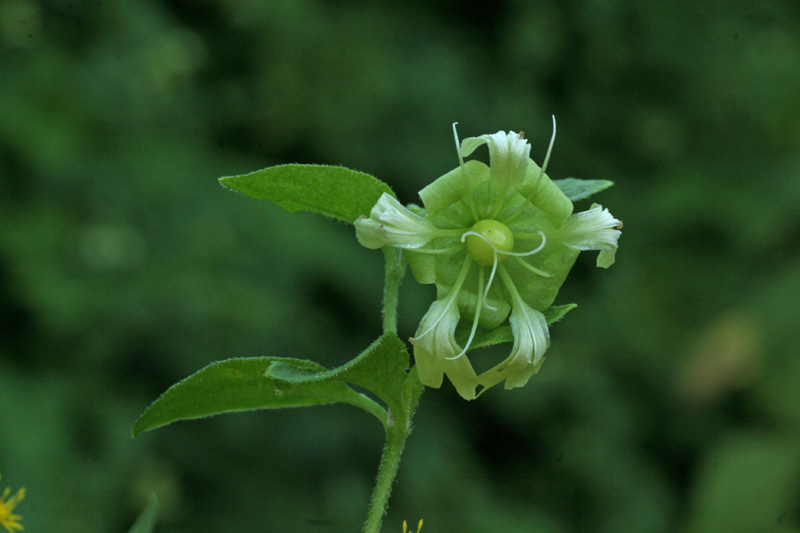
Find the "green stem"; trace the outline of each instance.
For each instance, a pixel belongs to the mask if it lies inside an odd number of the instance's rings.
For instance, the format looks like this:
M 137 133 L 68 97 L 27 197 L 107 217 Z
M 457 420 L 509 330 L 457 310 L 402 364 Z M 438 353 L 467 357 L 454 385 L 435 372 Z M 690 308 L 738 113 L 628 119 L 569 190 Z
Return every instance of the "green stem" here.
M 405 273 L 405 262 L 402 254 L 402 250 L 386 246 L 383 248 L 385 259 L 385 282 L 383 306 L 383 329 L 384 333 L 391 332 L 397 334 L 397 315 L 398 291 L 400 283 Z
M 411 430 L 411 421 L 424 386 L 419 381 L 415 366 L 407 374 L 401 396 L 394 405 L 399 408 L 397 413 L 389 407 L 389 419 L 385 425 L 386 439 L 375 485 L 370 502 L 366 521 L 363 527 L 363 533 L 379 533 L 383 518 L 398 469 L 405 442 Z M 405 273 L 406 264 L 401 251 L 387 246 L 383 248 L 385 259 L 385 283 L 383 307 L 383 328 L 385 333 L 397 333 L 397 310 L 399 285 Z
M 418 404 L 424 387 L 419 381 L 415 367 L 410 370 L 406 379 L 402 401 L 403 411 L 392 420 L 392 413 L 390 413 L 390 421 L 387 427 L 387 438 L 382 455 L 375 485 L 370 502 L 366 521 L 361 533 L 379 533 L 382 521 L 398 469 L 405 442 L 411 431 L 411 420 Z
M 387 506 L 392 487 L 398 468 L 403 449 L 408 433 L 391 427 L 387 432 L 387 439 L 385 444 L 375 485 L 369 507 L 367 518 L 362 531 L 366 533 L 379 533 L 384 513 Z

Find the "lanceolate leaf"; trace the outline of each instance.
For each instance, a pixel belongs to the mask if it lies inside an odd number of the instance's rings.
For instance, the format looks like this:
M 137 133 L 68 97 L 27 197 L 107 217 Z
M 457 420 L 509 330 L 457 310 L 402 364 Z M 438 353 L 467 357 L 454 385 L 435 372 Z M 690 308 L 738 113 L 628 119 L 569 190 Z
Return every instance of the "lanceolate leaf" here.
M 277 380 L 282 380 L 289 383 L 306 385 L 344 382 L 359 386 L 372 392 L 382 400 L 396 413 L 402 409 L 397 403 L 401 398 L 404 384 L 410 364 L 409 355 L 402 341 L 394 333 L 386 333 L 357 357 L 344 365 L 335 369 L 320 372 L 305 368 L 301 368 L 292 362 L 277 360 L 271 364 L 267 370 L 267 375 Z
M 273 363 L 282 363 L 312 373 L 324 373 L 327 369 L 313 362 L 295 359 L 267 357 L 224 360 L 210 365 L 171 387 L 148 408 L 134 425 L 133 435 L 177 421 L 204 417 L 227 412 L 317 405 L 342 402 L 358 406 L 375 415 L 385 424 L 386 412 L 377 403 L 340 382 L 331 380 L 320 383 L 289 383 L 275 380 L 264 373 Z
M 384 192 L 394 196 L 389 186 L 371 175 L 343 167 L 322 165 L 296 164 L 286 164 L 267 168 L 243 175 L 224 177 L 218 179 L 222 185 L 255 198 L 270 201 L 291 212 L 306 211 L 317 213 L 347 222 L 352 223 L 361 215 L 368 216 L 370 211 Z
M 554 180 L 554 182 L 571 201 L 577 201 L 587 198 L 592 195 L 602 191 L 612 186 L 614 182 L 606 180 L 586 180 L 574 178 L 564 178 L 566 179 Z

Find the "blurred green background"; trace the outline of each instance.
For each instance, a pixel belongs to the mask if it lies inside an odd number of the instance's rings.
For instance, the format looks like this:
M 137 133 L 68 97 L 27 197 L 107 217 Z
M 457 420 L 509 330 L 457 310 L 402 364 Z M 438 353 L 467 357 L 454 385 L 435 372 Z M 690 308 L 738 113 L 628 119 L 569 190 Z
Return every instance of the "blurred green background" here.
M 402 521 L 425 518 L 424 532 L 800 532 L 800 106 L 800 5 L 795 1 L 508 0 L 470 4 L 452 0 L 356 1 L 154 0 L 67 1 L 0 0 L 0 469 L 2 484 L 29 489 L 19 509 L 27 532 L 126 532 L 152 491 L 161 499 L 158 532 L 228 531 L 349 532 L 360 529 L 382 445 L 382 429 L 371 417 L 347 406 L 239 414 L 181 423 L 130 440 L 134 420 L 165 388 L 215 360 L 268 355 L 309 358 L 330 367 L 348 361 L 380 333 L 382 254 L 359 247 L 351 227 L 281 209 L 222 189 L 215 178 L 289 162 L 340 164 L 373 174 L 391 184 L 404 202 L 418 201 L 416 191 L 457 164 L 450 124 L 458 120 L 462 138 L 503 130 L 524 130 L 541 162 L 556 115 L 559 129 L 548 174 L 614 180 L 617 186 L 595 198 L 626 223 L 616 264 L 607 271 L 594 269 L 595 253 L 583 254 L 556 303 L 578 302 L 579 307 L 553 329 L 548 361 L 527 387 L 508 392 L 497 387 L 475 402 L 464 402 L 449 385 L 424 393 L 383 530 L 400 533 Z M 401 336 L 411 335 L 434 293 L 408 279 L 402 289 Z

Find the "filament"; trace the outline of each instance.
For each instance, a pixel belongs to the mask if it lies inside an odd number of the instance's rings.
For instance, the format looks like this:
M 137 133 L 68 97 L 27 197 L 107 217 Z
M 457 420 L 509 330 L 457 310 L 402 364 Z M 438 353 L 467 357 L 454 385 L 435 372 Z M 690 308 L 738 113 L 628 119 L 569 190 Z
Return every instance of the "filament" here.
M 413 343 L 427 334 L 435 328 L 447 313 L 455 301 L 458 294 L 467 276 L 471 262 L 469 255 L 468 254 L 463 266 L 456 282 L 452 288 L 447 300 L 444 308 L 440 315 L 426 331 L 416 337 L 413 337 L 409 340 Z
M 508 253 L 506 252 L 501 252 L 483 235 L 477 232 L 472 231 L 468 231 L 462 234 L 461 241 L 464 242 L 467 236 L 473 235 L 482 239 L 493 249 L 493 263 L 489 281 L 483 295 L 483 305 L 492 310 L 497 310 L 497 308 L 489 305 L 487 299 L 489 290 L 491 287 L 498 265 L 498 253 Z
M 482 302 L 478 301 L 478 297 L 476 293 L 476 311 L 469 337 L 463 350 L 458 355 L 446 358 L 444 359 L 452 360 L 457 359 L 466 354 L 473 341 L 478 325 L 482 307 Z M 484 270 L 482 266 L 479 270 L 478 285 L 478 294 L 482 293 L 483 286 Z
M 461 152 L 460 143 L 456 128 L 458 122 L 454 122 L 452 126 L 453 130 L 456 147 L 459 160 L 459 164 L 464 182 L 465 191 L 464 192 L 466 197 L 474 219 L 476 223 L 479 219 L 474 203 L 471 190 L 470 189 L 470 183 L 466 172 L 462 154 Z

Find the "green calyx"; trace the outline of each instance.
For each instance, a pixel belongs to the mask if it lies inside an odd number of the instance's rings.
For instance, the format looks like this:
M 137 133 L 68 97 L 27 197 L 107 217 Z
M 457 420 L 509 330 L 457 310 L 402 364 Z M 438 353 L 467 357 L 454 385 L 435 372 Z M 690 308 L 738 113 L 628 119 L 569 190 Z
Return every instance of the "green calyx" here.
M 491 266 L 497 262 L 501 262 L 510 257 L 502 252 L 511 252 L 514 247 L 514 236 L 508 226 L 496 220 L 486 219 L 479 221 L 472 226 L 466 237 L 467 251 L 475 262 L 484 266 Z

